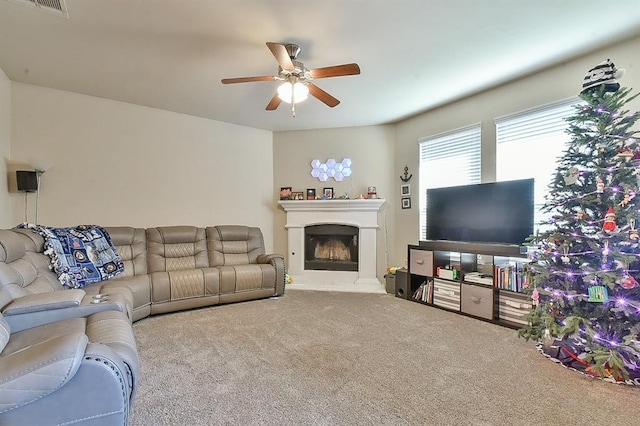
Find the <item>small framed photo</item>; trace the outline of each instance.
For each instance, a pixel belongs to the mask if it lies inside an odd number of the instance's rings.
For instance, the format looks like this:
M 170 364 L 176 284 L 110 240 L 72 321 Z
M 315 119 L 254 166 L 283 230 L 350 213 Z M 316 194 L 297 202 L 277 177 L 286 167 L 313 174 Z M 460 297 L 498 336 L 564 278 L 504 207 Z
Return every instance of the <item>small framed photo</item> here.
M 315 200 L 316 198 L 316 189 L 314 188 L 308 188 L 306 191 L 306 199 L 309 200 Z
M 280 192 L 280 200 L 288 200 L 292 199 L 292 192 L 291 187 L 281 187 Z
M 401 196 L 404 197 L 411 195 L 410 192 L 410 184 L 404 184 L 402 185 L 401 186 Z
M 295 200 L 304 200 L 304 197 L 303 192 L 293 192 L 292 195 L 292 199 Z
M 333 188 L 331 187 L 326 187 L 324 188 L 323 189 L 323 198 L 328 199 L 333 199 Z
M 402 209 L 410 209 L 411 207 L 411 199 L 410 197 L 406 197 L 401 199 L 401 203 Z

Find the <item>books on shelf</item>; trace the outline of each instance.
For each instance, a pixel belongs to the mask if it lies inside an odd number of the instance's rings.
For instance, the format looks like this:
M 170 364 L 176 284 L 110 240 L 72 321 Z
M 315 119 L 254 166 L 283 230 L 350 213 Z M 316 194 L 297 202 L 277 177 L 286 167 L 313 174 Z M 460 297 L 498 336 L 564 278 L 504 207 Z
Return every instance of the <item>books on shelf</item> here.
M 433 280 L 431 279 L 423 282 L 416 291 L 412 294 L 413 299 L 416 300 L 427 303 L 433 303 Z
M 529 285 L 526 272 L 524 270 L 522 262 L 513 262 L 505 265 L 495 265 L 494 268 L 495 285 L 497 288 L 516 292 L 520 292 Z

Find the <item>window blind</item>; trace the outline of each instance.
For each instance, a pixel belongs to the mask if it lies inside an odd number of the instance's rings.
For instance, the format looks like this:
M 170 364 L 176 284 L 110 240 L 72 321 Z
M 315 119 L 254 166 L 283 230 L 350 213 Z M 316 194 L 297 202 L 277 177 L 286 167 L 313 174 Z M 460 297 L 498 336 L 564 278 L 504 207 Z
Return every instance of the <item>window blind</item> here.
M 497 144 L 508 143 L 525 139 L 539 137 L 555 133 L 564 133 L 568 127 L 565 119 L 575 114 L 575 106 L 581 102 L 579 98 L 575 97 L 563 101 L 508 115 L 495 119 Z
M 565 100 L 505 116 L 495 119 L 496 131 L 496 176 L 498 181 L 530 178 L 534 178 L 535 183 L 534 206 L 534 229 L 540 229 L 540 222 L 546 219 L 541 209 L 545 201 L 545 194 L 557 167 L 557 160 L 563 153 L 571 137 L 565 132 L 568 128 L 567 118 L 575 114 L 575 106 L 580 104 L 580 98 L 574 97 Z
M 419 205 L 420 213 L 419 239 L 426 240 L 426 207 L 427 203 L 426 190 L 432 188 L 463 185 L 468 184 L 479 183 L 481 178 L 481 124 L 477 124 L 467 127 L 429 137 L 418 139 L 420 155 Z

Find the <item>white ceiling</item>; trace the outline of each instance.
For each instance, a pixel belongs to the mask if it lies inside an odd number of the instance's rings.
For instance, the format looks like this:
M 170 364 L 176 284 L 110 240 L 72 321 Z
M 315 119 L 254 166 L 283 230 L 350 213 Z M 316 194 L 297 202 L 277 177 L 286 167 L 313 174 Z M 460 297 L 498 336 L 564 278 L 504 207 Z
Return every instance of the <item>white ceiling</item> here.
M 389 0 L 98 0 L 66 0 L 69 18 L 63 18 L 4 0 L 0 0 L 0 67 L 11 80 L 142 105 L 273 131 L 371 125 L 394 122 L 434 107 L 570 59 L 640 33 L 640 5 L 637 0 Z M 276 74 L 277 64 L 264 42 L 297 43 L 303 50 L 298 57 L 309 69 L 352 62 L 359 63 L 362 75 L 316 80 L 317 85 L 342 101 L 337 107 L 331 109 L 313 97 L 297 106 L 297 118 L 292 118 L 288 104 L 282 103 L 276 112 L 264 110 L 276 89 L 276 81 L 223 85 L 221 78 Z

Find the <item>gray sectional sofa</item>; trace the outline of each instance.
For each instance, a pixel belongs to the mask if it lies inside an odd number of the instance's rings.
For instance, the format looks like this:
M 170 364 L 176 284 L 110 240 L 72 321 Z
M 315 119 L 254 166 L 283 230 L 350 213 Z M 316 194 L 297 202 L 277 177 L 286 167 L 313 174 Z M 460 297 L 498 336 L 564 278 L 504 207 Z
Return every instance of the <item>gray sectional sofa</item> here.
M 137 350 L 131 324 L 150 315 L 283 295 L 285 283 L 285 267 L 283 255 L 265 254 L 263 235 L 258 227 L 227 225 L 202 228 L 191 226 L 178 226 L 147 228 L 105 227 L 124 264 L 124 272 L 112 279 L 81 289 L 64 289 L 49 267 L 49 258 L 43 254 L 44 238 L 30 229 L 0 230 L 0 425 L 78 423 L 96 425 L 127 424 L 137 387 L 139 375 Z

